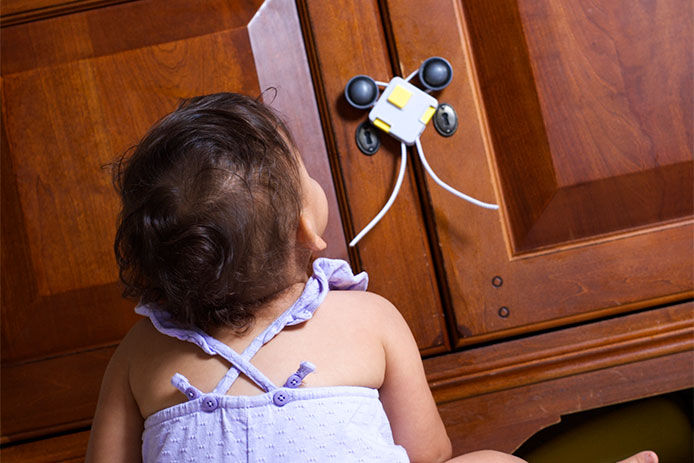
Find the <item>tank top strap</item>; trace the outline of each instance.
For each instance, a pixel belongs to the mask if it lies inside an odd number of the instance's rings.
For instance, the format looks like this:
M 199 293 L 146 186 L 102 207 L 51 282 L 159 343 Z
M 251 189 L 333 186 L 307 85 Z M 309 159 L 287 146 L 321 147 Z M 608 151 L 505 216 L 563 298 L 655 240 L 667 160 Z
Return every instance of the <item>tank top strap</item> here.
M 266 392 L 277 387 L 263 374 L 249 362 L 260 349 L 265 344 L 275 337 L 285 327 L 303 323 L 312 318 L 314 312 L 324 300 L 330 290 L 366 290 L 368 283 L 368 275 L 364 272 L 354 275 L 348 263 L 338 259 L 318 258 L 313 263 L 313 273 L 307 282 L 302 293 L 296 301 L 251 342 L 241 355 L 237 353 L 225 344 L 208 335 L 198 328 L 183 329 L 170 319 L 168 313 L 159 310 L 155 304 L 138 305 L 135 309 L 136 313 L 150 318 L 155 328 L 163 334 L 198 345 L 202 350 L 210 355 L 220 355 L 231 363 L 231 367 L 214 389 L 214 393 L 225 394 L 241 372 L 247 376 Z
M 234 369 L 244 374 L 265 391 L 270 391 L 278 388 L 269 379 L 246 359 L 225 344 L 196 328 L 182 328 L 172 321 L 168 313 L 158 308 L 156 304 L 137 305 L 135 312 L 149 318 L 156 329 L 163 334 L 198 345 L 203 351 L 210 355 L 218 355 L 228 361 Z
M 368 283 L 368 275 L 364 272 L 354 275 L 348 263 L 338 259 L 319 258 L 314 261 L 312 266 L 313 272 L 297 301 L 293 304 L 251 342 L 241 355 L 248 362 L 259 351 L 261 347 L 272 339 L 286 326 L 291 326 L 305 322 L 311 318 L 318 307 L 324 300 L 330 290 L 366 290 Z M 214 392 L 221 394 L 225 394 L 240 374 L 233 366 L 216 386 Z

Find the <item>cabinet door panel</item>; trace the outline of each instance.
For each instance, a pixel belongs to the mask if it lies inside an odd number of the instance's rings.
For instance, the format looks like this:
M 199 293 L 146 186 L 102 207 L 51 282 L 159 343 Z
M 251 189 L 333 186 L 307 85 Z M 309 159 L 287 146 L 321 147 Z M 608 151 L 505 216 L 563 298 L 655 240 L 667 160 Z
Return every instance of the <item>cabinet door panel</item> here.
M 117 343 L 134 321 L 133 303 L 121 299 L 112 247 L 118 203 L 107 169 L 101 168 L 132 147 L 150 125 L 174 108 L 181 98 L 227 90 L 259 96 L 268 86 L 277 86 L 277 91 L 263 94 L 283 115 L 294 132 L 309 171 L 325 186 L 331 209 L 338 208 L 295 4 L 288 0 L 244 2 L 215 1 L 200 3 L 149 0 L 133 2 L 5 27 L 2 42 L 2 268 L 2 402 L 13 403 L 23 384 L 44 384 L 36 377 L 43 363 L 64 355 L 64 362 L 81 362 L 79 353 Z M 87 384 L 71 384 L 86 378 L 62 378 L 49 398 L 61 406 L 50 407 L 45 403 L 21 401 L 22 407 L 3 407 L 2 434 L 8 440 L 89 421 L 102 371 L 90 371 Z M 329 256 L 347 257 L 340 215 L 332 214 L 328 228 Z M 86 391 L 87 397 L 75 397 L 76 390 Z M 12 413 L 23 413 L 21 421 Z M 69 405 L 79 399 L 79 407 Z
M 681 194 L 692 189 L 692 94 L 691 3 L 684 1 L 654 4 L 617 1 L 602 5 L 587 0 L 564 5 L 546 0 L 519 0 L 494 3 L 473 1 L 463 3 L 487 114 L 508 215 L 515 254 L 604 234 L 645 227 L 692 215 L 692 195 Z M 540 163 L 537 174 L 551 184 L 548 196 L 534 195 L 524 165 L 530 158 Z M 522 149 L 531 139 L 535 142 L 534 150 Z M 514 46 L 524 48 L 520 53 L 508 53 Z M 530 121 L 531 131 L 520 120 Z M 529 205 L 533 216 L 523 209 Z M 506 66 L 513 57 L 515 66 Z
M 392 73 L 378 5 L 370 0 L 327 2 L 311 0 L 299 3 L 305 12 L 307 33 L 311 36 L 315 80 L 321 96 L 325 123 L 333 136 L 331 150 L 335 172 L 339 174 L 345 196 L 343 217 L 349 222 L 350 238 L 355 236 L 381 209 L 389 198 L 395 184 L 401 148 L 393 138 L 383 135 L 381 149 L 372 156 L 363 155 L 356 146 L 355 137 L 357 127 L 367 120 L 368 111 L 351 108 L 344 97 L 344 88 L 349 79 L 358 74 L 366 74 L 377 80 L 388 80 Z M 400 192 L 388 214 L 353 248 L 355 258 L 370 275 L 370 289 L 386 297 L 396 305 L 408 322 L 423 354 L 442 352 L 449 347 L 442 304 L 427 229 L 427 220 L 421 208 L 417 182 L 413 170 L 409 167 Z
M 407 0 L 387 1 L 395 47 L 404 76 L 429 56 L 440 55 L 450 60 L 455 71 L 451 85 L 434 96 L 457 109 L 461 127 L 454 136 L 444 139 L 428 128 L 421 140 L 430 163 L 445 181 L 467 193 L 487 201 L 496 197 L 501 206 L 499 213 L 483 210 L 457 199 L 426 178 L 445 274 L 454 309 L 460 345 L 574 322 L 690 297 L 692 286 L 692 94 L 692 6 L 687 2 L 614 2 L 604 5 L 586 0 L 569 4 L 539 0 L 419 2 L 415 10 Z

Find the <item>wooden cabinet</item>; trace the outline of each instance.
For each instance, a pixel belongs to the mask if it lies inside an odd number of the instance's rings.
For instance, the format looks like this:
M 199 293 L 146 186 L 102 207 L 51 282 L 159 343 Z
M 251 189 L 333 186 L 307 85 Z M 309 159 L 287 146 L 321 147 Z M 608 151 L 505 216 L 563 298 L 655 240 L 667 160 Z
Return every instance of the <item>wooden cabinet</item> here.
M 389 297 L 404 295 L 389 286 L 391 250 L 422 240 L 428 241 L 431 260 L 420 258 L 408 271 L 435 275 L 440 297 L 426 302 L 427 309 L 440 302 L 446 322 L 451 353 L 425 359 L 430 382 L 458 452 L 488 447 L 511 451 L 538 430 L 572 412 L 692 386 L 692 353 L 692 246 L 693 105 L 691 6 L 686 0 L 654 3 L 526 0 L 343 2 L 342 9 L 309 0 L 305 8 L 313 45 L 314 76 L 325 100 L 325 112 L 334 130 L 353 226 L 350 237 L 371 219 L 391 191 L 399 144 L 384 136 L 384 148 L 372 157 L 363 156 L 353 144 L 354 130 L 366 115 L 346 106 L 338 94 L 351 75 L 362 73 L 384 82 L 393 74 L 406 76 L 430 56 L 444 55 L 455 69 L 452 83 L 434 96 L 454 107 L 459 117 L 459 130 L 448 139 L 427 128 L 421 140 L 430 165 L 446 182 L 480 199 L 501 204 L 499 213 L 475 207 L 445 192 L 428 177 L 413 153 L 405 188 L 413 189 L 426 226 L 412 221 L 408 196 L 398 198 L 393 209 L 359 245 L 357 259 L 375 280 L 387 283 L 377 290 Z M 412 325 L 432 322 L 410 313 L 421 313 L 420 301 L 411 297 L 403 310 Z
M 331 175 L 295 4 L 287 1 L 257 2 L 212 2 L 167 1 L 134 1 L 89 9 L 93 2 L 82 2 L 86 11 L 64 12 L 44 1 L 44 17 L 25 19 L 20 13 L 12 14 L 12 6 L 23 2 L 8 2 L 2 36 L 2 421 L 3 443 L 89 426 L 103 370 L 116 344 L 134 322 L 133 302 L 121 299 L 112 246 L 118 204 L 107 165 L 129 149 L 157 119 L 174 109 L 180 98 L 229 90 L 255 95 L 263 94 L 279 110 L 287 115 L 311 173 L 324 184 L 332 210 L 339 210 Z M 329 254 L 346 256 L 342 224 L 335 213 L 328 226 Z
M 510 452 L 531 435 L 568 413 L 694 386 L 692 321 L 693 116 L 691 3 L 683 0 L 661 2 L 512 0 L 392 0 L 203 2 L 141 0 L 130 2 L 5 1 L 2 18 L 2 443 L 86 429 L 93 411 L 102 371 L 115 345 L 133 322 L 132 304 L 121 300 L 111 248 L 117 203 L 105 165 L 133 145 L 144 130 L 186 96 L 223 91 L 262 93 L 288 120 L 312 173 L 327 190 L 331 209 L 327 255 L 349 258 L 355 268 L 369 271 L 372 290 L 390 298 L 404 314 L 417 338 L 431 385 L 458 453 L 488 446 Z M 382 81 L 415 71 L 424 59 L 437 55 L 447 58 L 455 69 L 452 84 L 432 95 L 456 109 L 460 126 L 452 138 L 441 137 L 429 126 L 421 138 L 429 163 L 444 181 L 475 197 L 500 204 L 500 211 L 480 210 L 436 186 L 412 154 L 401 192 L 387 216 L 353 249 L 345 245 L 384 205 L 395 182 L 400 146 L 384 134 L 380 151 L 369 157 L 357 150 L 354 133 L 367 114 L 348 105 L 342 93 L 348 78 L 361 73 Z M 80 448 L 84 433 L 72 440 L 49 440 L 45 448 Z
M 418 2 L 427 15 L 413 14 L 405 2 L 388 1 L 394 39 L 403 68 L 410 69 L 431 53 L 447 54 L 457 72 L 452 85 L 439 96 L 460 111 L 462 132 L 446 140 L 430 130 L 423 141 L 435 169 L 449 182 L 484 198 L 497 198 L 503 209 L 497 215 L 461 202 L 426 178 L 436 233 L 456 321 L 457 346 L 581 322 L 685 297 L 691 286 L 692 227 L 692 117 L 685 107 L 692 107 L 692 60 L 686 1 L 663 2 L 654 12 L 631 6 L 632 2 L 571 2 L 571 6 L 544 0 L 498 1 Z

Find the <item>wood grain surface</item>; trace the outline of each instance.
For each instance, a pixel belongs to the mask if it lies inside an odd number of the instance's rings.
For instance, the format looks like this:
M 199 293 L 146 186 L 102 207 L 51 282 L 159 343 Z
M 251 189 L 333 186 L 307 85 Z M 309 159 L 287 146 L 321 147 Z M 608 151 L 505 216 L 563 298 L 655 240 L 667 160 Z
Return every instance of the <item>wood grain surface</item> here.
M 348 227 L 350 240 L 379 212 L 386 202 L 394 186 L 400 155 L 400 146 L 393 138 L 382 136 L 382 147 L 374 156 L 366 156 L 359 151 L 355 142 L 356 127 L 367 119 L 367 112 L 351 108 L 344 97 L 344 88 L 350 77 L 364 73 L 377 80 L 388 81 L 392 75 L 385 39 L 381 30 L 379 9 L 373 1 L 340 2 L 339 6 L 327 2 L 315 1 L 298 2 L 304 11 L 314 53 L 310 55 L 314 77 L 327 126 L 326 133 L 333 139 L 328 143 L 330 155 L 334 157 L 333 172 L 341 175 L 345 201 L 343 218 Z M 354 250 L 358 265 L 370 275 L 370 289 L 391 300 L 406 318 L 424 355 L 447 350 L 448 335 L 415 179 L 410 166 L 398 197 L 388 213 Z
M 106 358 L 98 365 L 92 364 L 94 351 L 117 343 L 137 318 L 132 311 L 135 302 L 122 300 L 112 248 L 118 203 L 106 165 L 130 149 L 154 122 L 175 108 L 182 98 L 222 91 L 235 91 L 258 97 L 267 86 L 277 86 L 277 96 L 272 102 L 292 127 L 309 169 L 328 192 L 329 208 L 338 210 L 337 203 L 295 4 L 287 0 L 194 3 L 143 0 L 83 11 L 3 28 L 2 53 L 2 377 L 2 441 L 7 442 L 88 425 Z M 332 242 L 328 252 L 337 257 L 348 256 L 340 214 L 331 214 L 327 234 Z M 34 391 L 29 404 L 20 401 L 24 389 Z M 34 381 L 44 368 L 50 382 Z M 43 395 L 35 388 L 36 384 L 51 389 Z M 61 375 L 61 370 L 81 373 Z
M 355 269 L 370 272 L 370 289 L 390 299 L 405 316 L 425 357 L 426 373 L 457 453 L 484 448 L 512 451 L 533 434 L 570 413 L 693 387 L 694 257 L 692 47 L 692 2 L 503 0 L 297 0 L 187 2 L 183 0 L 97 1 L 3 0 L 0 54 L 2 96 L 1 167 L 2 310 L 2 461 L 81 461 L 103 370 L 115 346 L 133 322 L 132 302 L 121 299 L 111 247 L 118 204 L 103 166 L 131 147 L 150 125 L 187 96 L 232 90 L 262 96 L 286 117 L 311 172 L 326 189 L 331 206 L 328 256 L 349 257 Z M 401 193 L 386 217 L 352 250 L 345 245 L 383 207 L 394 185 L 401 147 L 384 133 L 378 153 L 364 156 L 355 145 L 355 130 L 368 113 L 348 106 L 343 93 L 347 80 L 361 73 L 383 82 L 413 72 L 429 56 L 444 56 L 455 70 L 450 86 L 431 95 L 455 108 L 460 128 L 447 139 L 428 126 L 421 139 L 429 164 L 447 184 L 484 201 L 500 203 L 500 211 L 481 210 L 449 194 L 429 179 L 412 149 Z
M 576 122 L 572 129 L 582 134 L 598 123 L 606 132 L 589 140 L 614 139 L 605 150 L 621 149 L 621 160 L 632 159 L 630 167 L 601 167 L 599 146 L 589 153 L 565 139 L 564 154 L 555 154 L 556 139 L 548 143 L 548 117 L 562 117 L 543 95 L 559 91 L 549 85 L 560 77 L 536 64 L 543 58 L 529 52 L 525 44 L 532 39 L 544 54 L 562 62 L 574 59 L 572 54 L 589 52 L 568 33 L 560 40 L 529 27 L 526 21 L 541 21 L 521 14 L 518 8 L 546 5 L 540 1 L 463 2 L 447 1 L 422 2 L 415 13 L 407 0 L 388 0 L 387 7 L 398 60 L 404 70 L 415 69 L 428 56 L 443 55 L 453 64 L 453 82 L 435 96 L 455 108 L 460 119 L 458 133 L 446 139 L 427 128 L 421 140 L 431 167 L 449 184 L 482 200 L 501 203 L 500 212 L 485 211 L 455 197 L 424 176 L 431 203 L 445 281 L 455 316 L 456 345 L 463 346 L 690 298 L 694 282 L 692 226 L 692 146 L 690 137 L 692 97 L 688 82 L 677 76 L 658 84 L 654 77 L 643 81 L 649 90 L 629 87 L 630 96 L 643 112 L 657 101 L 650 93 L 662 92 L 661 106 L 677 114 L 677 145 L 654 142 L 652 149 L 632 152 L 623 132 L 609 132 L 610 122 L 593 115 L 587 101 L 596 102 L 588 85 L 577 86 L 586 93 L 585 105 L 562 100 L 587 127 Z M 612 28 L 611 34 L 630 34 L 632 30 L 665 29 L 641 39 L 656 47 L 669 34 L 678 31 L 692 10 L 682 5 L 679 17 L 667 12 L 647 23 L 639 10 L 609 8 L 601 20 Z M 687 56 L 688 45 L 678 38 L 668 48 L 674 76 L 691 71 L 691 56 Z M 595 164 L 590 183 L 577 178 L 558 181 L 555 156 L 566 157 L 572 152 L 573 161 L 562 161 L 567 172 L 580 163 L 585 173 Z M 669 122 L 641 125 L 637 110 L 629 112 L 615 102 L 615 116 L 645 131 L 665 131 Z M 634 71 L 651 76 L 669 73 L 650 62 L 640 43 L 631 58 L 640 63 Z M 558 19 L 548 15 L 547 20 L 561 25 L 575 15 L 579 25 L 587 21 L 583 12 L 566 8 Z M 623 65 L 614 53 L 602 57 L 607 70 Z M 608 118 L 610 99 L 600 98 L 601 117 Z M 583 35 L 593 31 L 596 40 L 608 40 L 593 29 L 585 28 Z M 644 163 L 637 160 L 660 152 L 659 156 Z M 527 248 L 521 242 L 528 237 L 536 242 Z M 619 101 L 622 90 L 613 88 L 614 97 Z M 619 43 L 623 54 L 629 51 L 627 43 Z M 644 90 L 650 94 L 637 100 Z

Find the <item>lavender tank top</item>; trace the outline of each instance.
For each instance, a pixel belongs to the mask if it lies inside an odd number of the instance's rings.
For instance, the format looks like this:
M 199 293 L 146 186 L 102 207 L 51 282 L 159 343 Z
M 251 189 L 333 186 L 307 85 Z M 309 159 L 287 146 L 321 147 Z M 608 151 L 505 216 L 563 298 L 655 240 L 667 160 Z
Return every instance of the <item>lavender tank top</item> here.
M 330 289 L 349 290 L 365 290 L 369 279 L 365 273 L 354 275 L 346 261 L 320 258 L 313 263 L 313 273 L 298 300 L 269 326 L 240 354 L 198 329 L 181 329 L 153 304 L 138 305 L 135 310 L 138 314 L 149 317 L 157 330 L 166 335 L 195 344 L 209 355 L 219 355 L 233 365 L 212 391 L 200 391 L 178 372 L 171 380 L 173 385 L 187 396 L 187 401 L 152 414 L 144 422 L 142 453 L 144 462 L 379 462 L 397 463 L 409 461 L 404 448 L 394 444 L 390 426 L 376 389 L 353 386 L 302 388 L 302 379 L 315 368 L 310 362 L 302 362 L 297 371 L 279 388 L 249 362 L 259 349 L 285 327 L 306 322 L 325 298 Z M 266 392 L 253 396 L 231 396 L 225 394 L 241 372 Z

